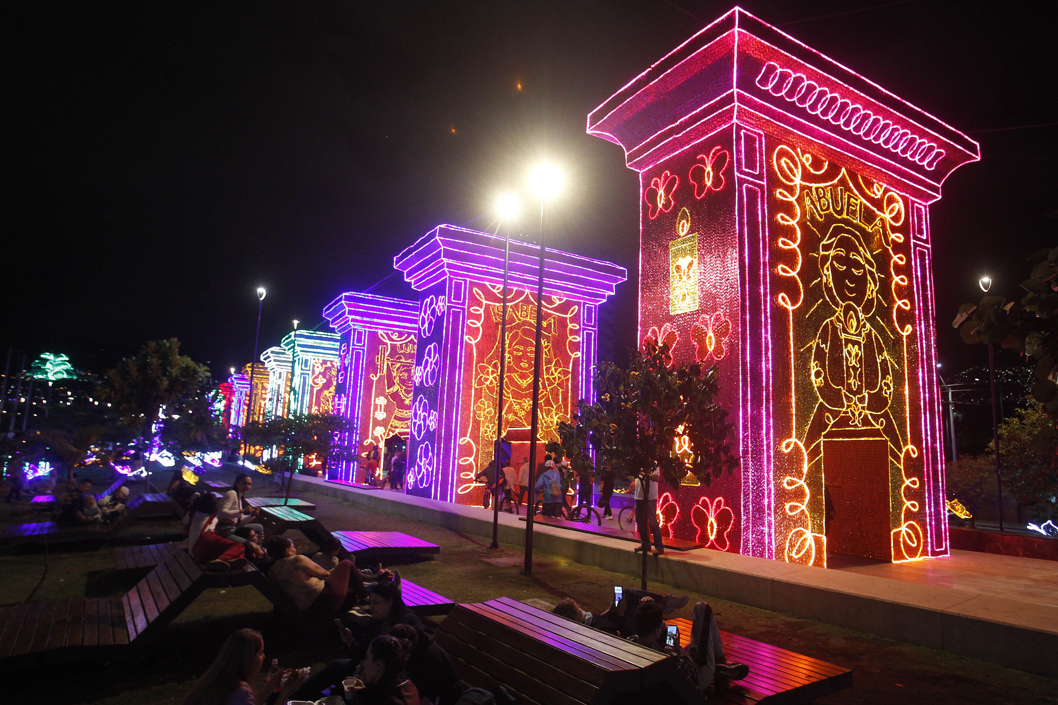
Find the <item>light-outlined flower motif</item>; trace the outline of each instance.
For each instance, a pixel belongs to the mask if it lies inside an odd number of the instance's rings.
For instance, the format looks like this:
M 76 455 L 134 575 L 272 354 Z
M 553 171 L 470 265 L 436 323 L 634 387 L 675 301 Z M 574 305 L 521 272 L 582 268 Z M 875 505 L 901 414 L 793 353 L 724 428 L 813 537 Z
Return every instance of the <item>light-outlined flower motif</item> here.
M 416 399 L 411 409 L 410 427 L 412 434 L 416 440 L 421 440 L 427 426 L 430 412 L 428 403 L 424 396 L 420 395 Z
M 428 387 L 433 386 L 437 380 L 439 364 L 439 352 L 437 343 L 430 343 L 426 348 L 424 352 L 421 368 L 421 380 L 424 385 Z
M 710 191 L 719 191 L 723 189 L 726 182 L 724 173 L 729 163 L 729 152 L 717 146 L 710 151 L 709 155 L 701 154 L 696 158 L 701 161 L 690 168 L 689 178 L 694 189 L 695 198 L 700 200 Z
M 675 204 L 673 194 L 679 184 L 679 177 L 666 170 L 660 176 L 653 178 L 643 197 L 648 206 L 648 216 L 652 221 L 662 212 L 670 212 Z
M 731 547 L 728 535 L 734 524 L 735 518 L 734 512 L 726 506 L 723 496 L 712 499 L 702 496 L 692 510 L 692 522 L 698 530 L 695 541 L 701 543 L 707 548 L 712 547 L 725 552 Z
M 668 346 L 664 356 L 666 367 L 670 367 L 674 364 L 674 359 L 672 354 L 679 339 L 678 331 L 671 324 L 667 323 L 662 326 L 660 332 L 656 326 L 650 327 L 641 344 L 641 348 L 645 348 L 648 341 L 652 342 L 656 346 L 660 347 L 664 345 Z
M 691 339 L 695 346 L 695 353 L 697 362 L 704 362 L 711 356 L 714 360 L 719 361 L 725 357 L 727 352 L 726 342 L 732 331 L 731 321 L 721 312 L 717 311 L 710 316 L 700 315 L 691 332 Z
M 431 443 L 425 442 L 420 445 L 417 450 L 417 457 L 413 469 L 412 477 L 409 482 L 409 487 L 425 488 L 431 486 L 433 482 L 433 476 L 435 464 L 435 459 Z
M 419 329 L 422 338 L 427 338 L 432 334 L 436 320 L 444 313 L 445 305 L 445 296 L 437 297 L 431 295 L 423 301 L 418 321 Z

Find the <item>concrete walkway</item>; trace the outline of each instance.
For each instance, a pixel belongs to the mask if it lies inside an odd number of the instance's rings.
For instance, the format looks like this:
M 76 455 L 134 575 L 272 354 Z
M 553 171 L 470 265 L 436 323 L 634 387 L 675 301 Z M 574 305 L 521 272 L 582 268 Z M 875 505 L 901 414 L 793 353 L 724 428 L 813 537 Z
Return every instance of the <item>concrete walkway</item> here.
M 866 632 L 904 642 L 939 649 L 1053 677 L 1058 676 L 1058 562 L 958 551 L 948 558 L 897 564 L 885 564 L 839 559 L 827 570 L 703 549 L 651 557 L 650 579 L 740 603 Z M 362 490 L 298 475 L 293 486 L 369 508 L 492 539 L 492 512 L 473 507 L 416 498 L 387 490 Z M 619 573 L 639 574 L 640 559 L 627 542 L 538 524 L 534 526 L 534 548 L 540 551 Z M 499 541 L 523 546 L 526 525 L 511 515 L 500 513 Z

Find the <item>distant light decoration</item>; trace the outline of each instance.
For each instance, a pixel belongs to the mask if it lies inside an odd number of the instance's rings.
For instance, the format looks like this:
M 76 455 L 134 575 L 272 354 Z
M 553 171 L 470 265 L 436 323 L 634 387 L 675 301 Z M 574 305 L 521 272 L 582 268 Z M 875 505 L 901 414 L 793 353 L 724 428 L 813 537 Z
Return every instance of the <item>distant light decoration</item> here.
M 291 356 L 292 376 L 289 404 L 289 414 L 332 414 L 334 410 L 339 357 L 340 335 L 333 333 L 297 328 L 282 339 L 282 348 Z
M 158 463 L 167 468 L 173 467 L 176 463 L 176 459 L 169 451 L 163 450 L 150 455 L 150 460 Z
M 290 396 L 292 377 L 292 358 L 289 352 L 280 346 L 275 346 L 265 350 L 260 357 L 268 372 L 267 395 L 265 402 L 266 409 L 265 418 L 286 418 L 289 414 L 288 404 Z
M 339 296 L 323 309 L 323 315 L 340 337 L 340 347 L 334 413 L 354 421 L 355 446 L 365 448 L 374 443 L 384 449 L 386 439 L 396 435 L 407 439 L 413 416 L 412 399 L 415 373 L 416 333 L 426 321 L 420 318 L 420 306 L 415 302 L 355 292 L 348 292 Z M 353 463 L 335 463 L 328 466 L 328 479 L 343 482 L 366 481 L 367 477 L 355 477 Z
M 182 479 L 192 485 L 196 485 L 199 480 L 198 476 L 193 469 L 184 466 L 181 470 Z
M 42 353 L 32 364 L 30 374 L 35 379 L 48 381 L 49 383 L 63 379 L 76 379 L 76 372 L 69 360 L 68 356 L 64 354 Z
M 640 173 L 641 223 L 639 339 L 669 344 L 671 363 L 716 365 L 720 383 L 719 403 L 737 419 L 738 471 L 715 479 L 708 488 L 689 482 L 673 500 L 691 521 L 672 524 L 676 537 L 755 556 L 826 567 L 828 552 L 899 562 L 949 554 L 936 358 L 928 205 L 939 199 L 942 181 L 957 167 L 980 157 L 974 141 L 738 8 L 718 19 L 632 81 L 588 116 L 588 132 L 623 146 L 628 167 Z M 681 455 L 681 437 L 675 437 L 674 452 Z
M 417 330 L 408 452 L 407 492 L 414 495 L 469 504 L 480 504 L 483 488 L 472 478 L 492 460 L 496 430 L 504 252 L 504 239 L 490 234 L 443 224 L 397 255 L 393 264 L 420 295 L 415 318 Z M 593 399 L 592 373 L 597 355 L 598 308 L 628 276 L 623 267 L 549 248 L 546 258 L 543 310 L 543 369 L 541 401 L 541 440 L 553 438 L 558 421 L 566 419 L 578 399 Z M 513 454 L 528 453 L 539 249 L 535 245 L 511 239 L 508 293 L 506 381 L 502 419 L 504 437 L 513 444 Z
M 1050 537 L 1058 537 L 1058 526 L 1053 521 L 1049 520 L 1040 525 L 1033 523 L 1029 523 L 1026 528 L 1031 531 Z
M 25 464 L 25 475 L 27 480 L 31 480 L 49 475 L 54 469 L 49 461 L 43 460 L 35 464 Z
M 962 519 L 968 519 L 972 518 L 971 512 L 957 499 L 953 499 L 948 501 L 947 502 L 947 509 L 954 515 Z

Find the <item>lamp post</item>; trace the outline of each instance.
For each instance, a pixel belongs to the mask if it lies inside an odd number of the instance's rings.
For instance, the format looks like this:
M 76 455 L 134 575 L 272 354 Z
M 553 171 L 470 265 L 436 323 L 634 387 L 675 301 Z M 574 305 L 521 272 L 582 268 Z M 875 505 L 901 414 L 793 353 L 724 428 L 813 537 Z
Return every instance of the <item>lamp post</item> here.
M 952 457 L 952 463 L 958 460 L 956 444 L 956 437 L 954 425 L 954 410 L 953 391 L 951 386 L 946 383 L 939 371 L 942 367 L 941 363 L 937 363 L 937 367 L 938 371 L 937 375 L 942 388 L 947 393 L 947 402 L 949 421 L 949 428 Z
M 1000 454 L 1000 445 L 998 433 L 998 421 L 996 397 L 994 353 L 994 346 L 990 339 L 988 345 L 990 381 L 991 405 L 993 424 L 993 441 L 997 496 L 998 522 L 999 532 L 1004 531 L 1004 523 L 1002 501 L 1002 488 Z M 990 276 L 982 276 L 978 282 L 979 286 L 984 293 L 988 292 L 992 284 Z
M 259 309 L 256 328 L 254 352 L 251 359 L 250 374 L 250 385 L 251 385 L 246 413 L 245 424 L 250 423 L 253 411 L 254 395 L 255 388 L 254 381 L 257 356 L 258 356 L 260 324 L 262 315 L 263 301 L 267 293 L 265 287 L 258 287 L 256 292 L 259 300 Z M 245 441 L 243 444 L 243 458 L 245 461 Z
M 489 549 L 498 549 L 499 480 L 502 470 L 500 462 L 500 451 L 502 446 L 506 351 L 506 330 L 507 324 L 510 232 L 510 221 L 516 216 L 519 209 L 517 201 L 511 195 L 503 195 L 497 202 L 497 211 L 505 225 L 504 269 L 502 294 L 503 298 L 501 318 L 500 343 L 500 359 L 497 406 L 497 427 L 494 451 L 493 510 L 493 534 Z
M 530 455 L 529 496 L 526 526 L 524 569 L 525 575 L 532 575 L 533 525 L 535 509 L 536 457 L 539 423 L 539 402 L 542 373 L 542 326 L 545 262 L 544 223 L 545 206 L 546 202 L 560 193 L 563 187 L 563 178 L 561 172 L 551 164 L 541 164 L 534 168 L 530 174 L 529 180 L 531 189 L 540 200 L 539 265 L 536 304 L 533 395 L 530 435 Z

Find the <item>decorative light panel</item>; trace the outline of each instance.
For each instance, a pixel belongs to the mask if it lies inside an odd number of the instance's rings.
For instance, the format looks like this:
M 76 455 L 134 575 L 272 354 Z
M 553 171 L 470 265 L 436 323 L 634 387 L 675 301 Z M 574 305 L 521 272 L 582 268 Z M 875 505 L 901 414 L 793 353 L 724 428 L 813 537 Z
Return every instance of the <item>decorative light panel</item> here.
M 941 182 L 959 165 L 979 159 L 979 145 L 957 131 L 738 8 L 714 22 L 619 91 L 588 117 L 588 132 L 623 146 L 629 167 L 641 173 L 640 337 L 670 344 L 672 364 L 696 361 L 718 367 L 722 403 L 737 418 L 740 469 L 707 487 L 686 486 L 669 497 L 672 534 L 713 548 L 825 567 L 828 551 L 900 562 L 949 553 L 936 379 L 928 205 L 939 198 Z

